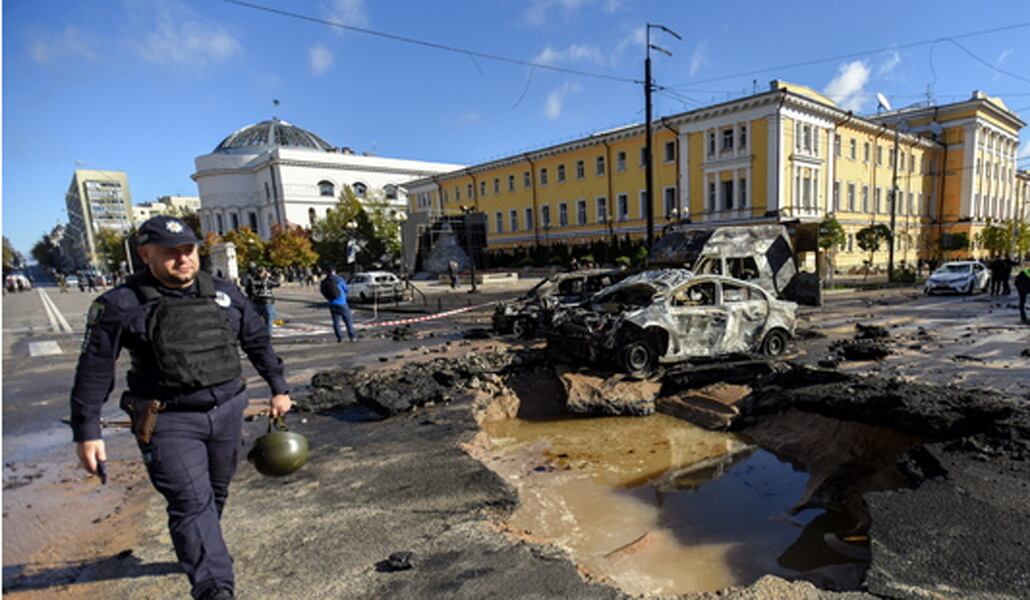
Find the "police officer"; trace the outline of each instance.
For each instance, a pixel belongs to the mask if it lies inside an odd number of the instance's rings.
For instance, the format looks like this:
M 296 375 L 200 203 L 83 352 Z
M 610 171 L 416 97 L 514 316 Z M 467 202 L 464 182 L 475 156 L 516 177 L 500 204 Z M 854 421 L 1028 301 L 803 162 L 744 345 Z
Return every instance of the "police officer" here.
M 101 407 L 114 385 L 116 360 L 122 347 L 128 350 L 132 359 L 122 406 L 133 413 L 133 428 L 152 484 L 166 498 L 170 532 L 178 558 L 191 583 L 193 598 L 222 600 L 233 597 L 234 582 L 232 562 L 219 525 L 241 444 L 242 414 L 246 404 L 238 347 L 242 349 L 271 389 L 270 415 L 284 415 L 291 407 L 282 361 L 274 353 L 265 323 L 237 287 L 199 270 L 198 241 L 193 231 L 179 219 L 159 215 L 143 223 L 138 232 L 139 255 L 146 266 L 124 284 L 103 294 L 90 308 L 86 333 L 71 395 L 71 422 L 79 459 L 86 470 L 104 478 L 106 455 L 99 422 Z M 140 406 L 155 407 L 156 420 L 141 417 Z

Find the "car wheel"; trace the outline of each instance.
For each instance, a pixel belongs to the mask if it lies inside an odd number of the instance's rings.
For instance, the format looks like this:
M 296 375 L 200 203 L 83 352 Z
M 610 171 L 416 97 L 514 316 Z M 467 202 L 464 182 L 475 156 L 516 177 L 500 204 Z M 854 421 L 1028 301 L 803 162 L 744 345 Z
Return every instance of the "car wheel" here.
M 516 319 L 512 324 L 512 332 L 515 337 L 520 338 L 528 338 L 532 333 L 532 326 L 524 319 Z
M 645 339 L 634 339 L 626 343 L 620 352 L 619 358 L 622 369 L 629 375 L 636 378 L 643 379 L 648 377 L 655 373 L 658 363 L 658 357 L 653 345 Z
M 975 280 L 971 280 L 968 285 L 966 290 L 965 293 L 969 295 L 973 295 L 976 289 Z
M 762 343 L 761 348 L 762 354 L 768 357 L 775 357 L 780 356 L 785 353 L 788 340 L 787 335 L 783 330 L 775 329 L 767 333 Z

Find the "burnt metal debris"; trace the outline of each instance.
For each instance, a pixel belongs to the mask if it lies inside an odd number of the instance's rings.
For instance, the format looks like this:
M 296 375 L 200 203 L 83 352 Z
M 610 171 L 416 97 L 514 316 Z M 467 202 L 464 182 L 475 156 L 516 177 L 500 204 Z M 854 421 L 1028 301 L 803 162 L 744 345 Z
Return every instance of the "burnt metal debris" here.
M 626 277 L 630 272 L 614 269 L 587 269 L 553 275 L 543 280 L 521 297 L 497 305 L 492 318 L 493 329 L 499 333 L 512 333 L 519 337 L 530 337 L 537 331 L 550 325 L 551 318 L 556 310 L 585 301 L 598 292 Z

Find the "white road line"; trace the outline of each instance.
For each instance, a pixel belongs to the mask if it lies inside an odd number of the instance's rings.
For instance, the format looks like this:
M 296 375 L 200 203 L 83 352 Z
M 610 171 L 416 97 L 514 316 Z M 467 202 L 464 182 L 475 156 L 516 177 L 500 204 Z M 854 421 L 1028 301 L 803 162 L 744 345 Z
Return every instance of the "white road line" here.
M 51 330 L 55 332 L 59 332 L 59 327 L 55 317 L 52 312 L 49 303 L 47 302 L 48 298 L 42 288 L 37 288 L 44 310 L 46 316 L 50 325 Z
M 56 341 L 51 340 L 49 341 L 29 342 L 29 351 L 30 357 L 45 356 L 59 355 L 63 353 L 60 347 Z
M 57 307 L 56 305 L 43 288 L 37 288 L 45 305 L 48 304 L 54 318 L 59 326 L 59 329 L 53 326 L 53 321 L 51 324 L 56 332 L 67 333 L 74 333 L 72 328 L 67 320 Z

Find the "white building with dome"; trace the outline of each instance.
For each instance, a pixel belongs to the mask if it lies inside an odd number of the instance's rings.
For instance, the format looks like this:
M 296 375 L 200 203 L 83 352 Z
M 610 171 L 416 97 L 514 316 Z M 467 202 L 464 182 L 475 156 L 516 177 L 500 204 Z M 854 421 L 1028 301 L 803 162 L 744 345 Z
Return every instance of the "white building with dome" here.
M 190 176 L 197 183 L 200 200 L 199 215 L 203 232 L 221 233 L 246 225 L 268 240 L 274 224 L 288 224 L 309 227 L 316 218 L 323 218 L 337 202 L 342 186 L 350 185 L 359 199 L 372 194 L 384 198 L 396 209 L 398 218 L 403 218 L 407 203 L 402 185 L 412 180 L 461 169 L 462 165 L 389 158 L 356 153 L 348 148 L 335 147 L 313 133 L 279 119 L 274 118 L 238 130 L 226 137 L 211 153 L 195 158 L 196 172 Z

